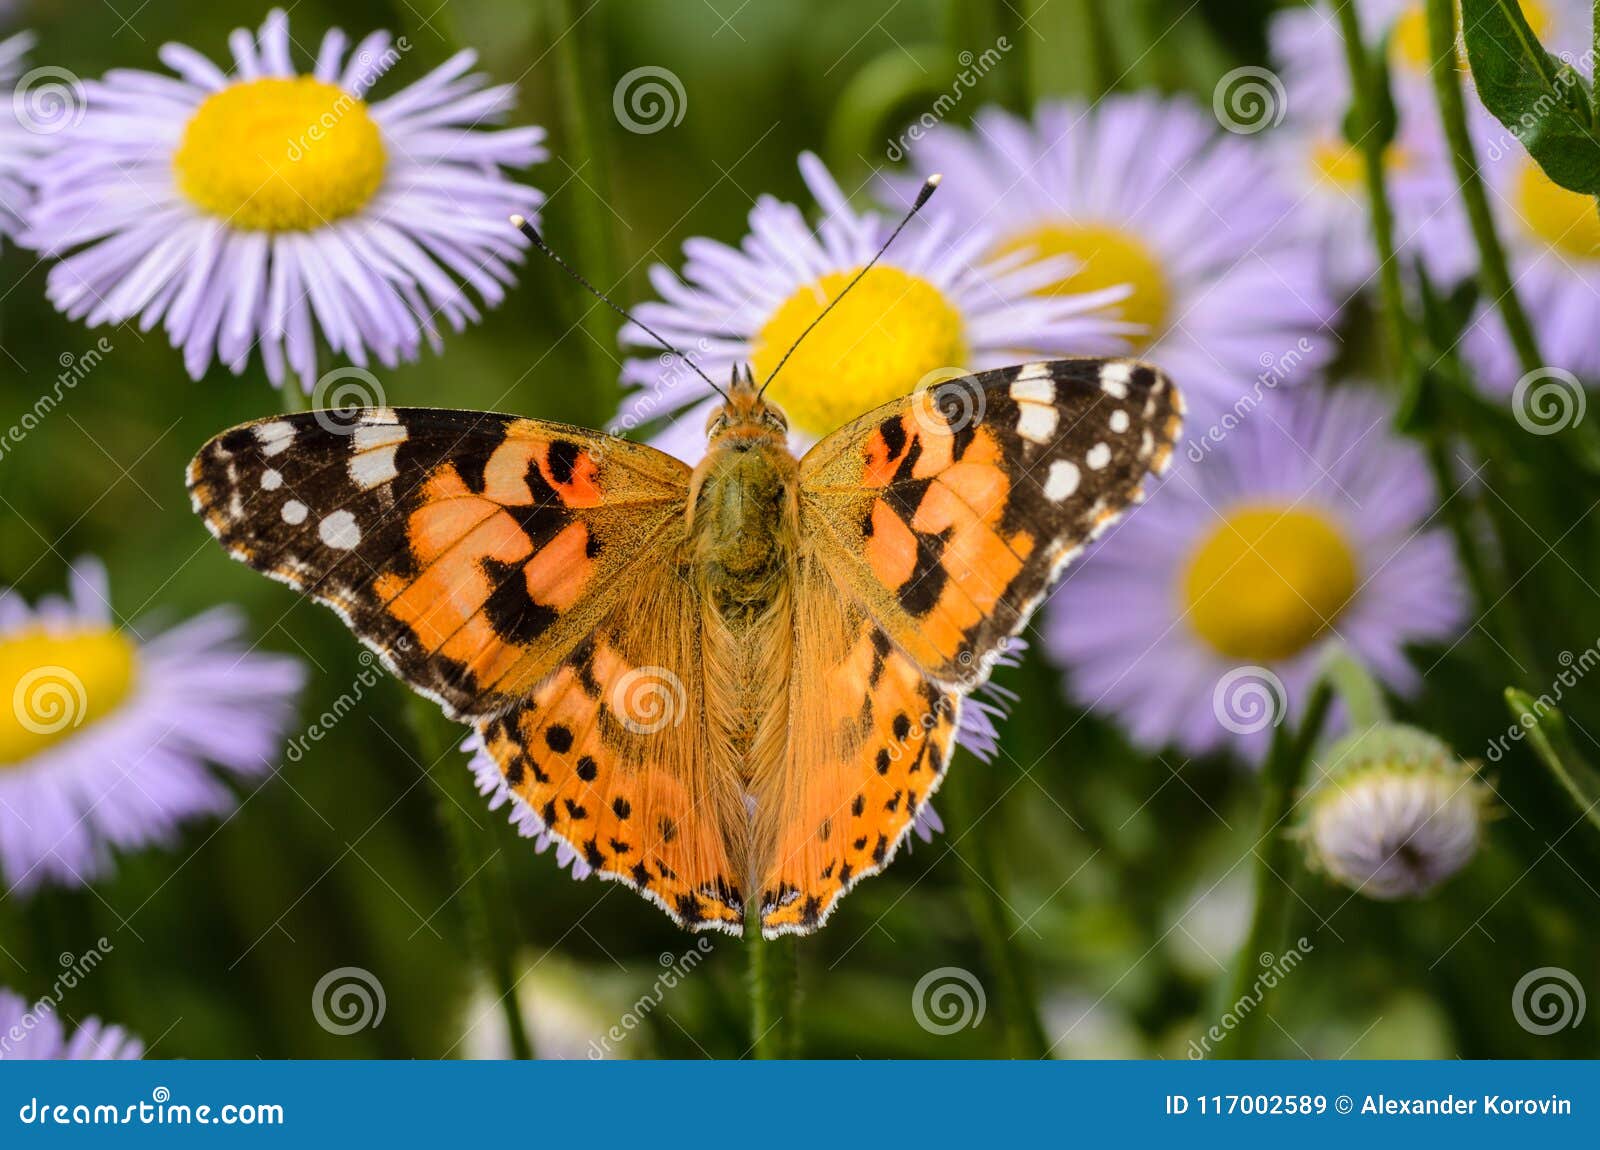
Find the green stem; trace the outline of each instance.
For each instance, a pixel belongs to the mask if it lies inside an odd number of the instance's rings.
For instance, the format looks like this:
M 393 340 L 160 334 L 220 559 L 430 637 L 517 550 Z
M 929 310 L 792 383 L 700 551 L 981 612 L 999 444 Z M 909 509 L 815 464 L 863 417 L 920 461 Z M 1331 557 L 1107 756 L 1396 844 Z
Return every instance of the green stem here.
M 1266 1008 L 1263 989 L 1255 987 L 1262 970 L 1261 956 L 1273 956 L 1267 965 L 1280 956 L 1291 918 L 1291 878 L 1298 865 L 1293 856 L 1293 843 L 1285 830 L 1306 775 L 1312 750 L 1324 724 L 1332 698 L 1332 685 L 1326 676 L 1315 686 L 1300 728 L 1292 733 L 1286 720 L 1275 729 L 1272 746 L 1262 777 L 1262 803 L 1255 850 L 1254 888 L 1255 904 L 1251 928 L 1237 955 L 1225 985 L 1224 997 L 1216 1004 L 1219 1014 L 1232 1011 L 1239 1021 L 1210 1052 L 1212 1057 L 1247 1058 L 1256 1057 Z M 1237 1009 L 1248 1002 L 1250 1009 Z
M 1462 200 L 1480 256 L 1479 276 L 1486 291 L 1494 297 L 1524 373 L 1536 370 L 1543 365 L 1530 321 L 1516 292 L 1505 253 L 1478 168 L 1476 152 L 1469 132 L 1456 53 L 1456 0 L 1426 0 L 1432 79 L 1443 130 L 1449 145 Z
M 1335 649 L 1325 660 L 1322 671 L 1323 675 L 1345 704 L 1351 729 L 1357 731 L 1367 730 L 1389 719 L 1389 710 L 1379 686 L 1366 667 L 1346 650 L 1341 647 Z
M 1528 693 L 1510 687 L 1505 693 L 1513 717 L 1526 731 L 1538 758 L 1574 800 L 1580 810 L 1596 830 L 1600 832 L 1600 775 L 1583 757 L 1573 744 L 1560 711 L 1551 706 L 1543 706 Z
M 1386 142 L 1378 131 L 1370 84 L 1371 70 L 1367 51 L 1361 37 L 1354 4 L 1348 0 L 1331 0 L 1342 30 L 1347 68 L 1351 79 L 1353 124 L 1360 137 L 1353 141 L 1363 157 L 1363 176 L 1370 204 L 1372 235 L 1379 259 L 1380 293 L 1391 360 L 1405 386 L 1406 395 L 1410 399 L 1421 374 L 1412 350 L 1410 317 L 1406 309 L 1393 235 L 1393 214 L 1386 188 L 1383 161 Z
M 304 389 L 302 380 L 290 373 L 284 380 L 280 388 L 280 402 L 285 413 L 293 414 L 310 410 L 310 399 Z M 313 385 L 317 377 L 314 368 L 311 378 Z
M 1051 1045 L 1041 1023 L 1030 966 L 1016 938 L 1021 928 L 1002 891 L 1004 883 L 997 860 L 996 835 L 1003 822 L 985 784 L 995 777 L 983 764 L 973 763 L 972 769 L 952 771 L 939 795 L 951 821 L 952 845 L 962 860 L 961 877 L 966 902 L 987 964 L 995 980 L 1008 1057 L 1037 1059 L 1048 1057 Z
M 460 733 L 424 697 L 412 695 L 405 700 L 405 715 L 412 732 L 424 770 L 431 775 L 440 820 L 450 841 L 460 896 L 463 900 L 468 952 L 491 977 L 499 998 L 507 1028 L 512 1058 L 528 1061 L 535 1056 L 518 1001 L 514 963 L 514 940 L 494 926 L 500 920 L 493 910 L 495 905 L 512 906 L 508 890 L 490 892 L 490 883 L 505 879 L 504 871 L 495 867 L 496 858 L 483 860 L 481 831 L 471 820 L 454 793 L 463 790 L 459 783 L 462 772 L 445 770 L 448 765 L 460 765 L 456 749 Z
M 549 32 L 554 39 L 555 73 L 566 155 L 571 158 L 577 175 L 567 183 L 566 217 L 571 220 L 576 267 L 589 279 L 611 293 L 621 288 L 609 196 L 611 187 L 609 154 L 604 136 L 594 119 L 595 109 L 611 109 L 611 95 L 599 81 L 605 74 L 600 54 L 601 36 L 579 34 L 576 27 L 581 17 L 574 0 L 548 0 Z M 583 308 L 580 324 L 586 336 L 583 350 L 602 410 L 596 412 L 598 424 L 618 395 L 617 325 L 611 310 L 584 295 L 578 304 Z
M 1344 0 L 1332 0 L 1343 36 L 1352 90 L 1353 119 L 1359 130 L 1365 184 L 1371 206 L 1373 239 L 1380 263 L 1380 287 L 1389 352 L 1405 391 L 1400 411 L 1414 411 L 1430 381 L 1414 348 L 1416 332 L 1406 306 L 1393 236 L 1394 224 L 1383 168 L 1384 141 L 1377 135 L 1370 80 L 1373 73 L 1357 21 L 1355 5 Z M 1500 633 L 1497 641 L 1526 667 L 1534 666 L 1527 630 L 1504 587 L 1490 577 L 1497 569 L 1484 559 L 1471 517 L 1452 499 L 1444 511 L 1459 554 L 1479 601 Z M 1429 462 L 1443 498 L 1456 488 L 1445 431 L 1433 425 L 1426 435 Z M 1461 100 L 1454 47 L 1453 0 L 1443 0 L 1447 8 L 1447 63 L 1435 62 L 1434 74 L 1448 73 L 1448 82 L 1435 81 L 1453 93 L 1458 108 Z M 1439 0 L 1429 0 L 1430 37 L 1436 33 Z M 1454 147 L 1464 145 L 1470 163 L 1470 140 L 1451 139 Z M 1451 119 L 1443 104 L 1450 96 L 1441 92 L 1441 114 Z M 1502 304 L 1508 297 L 1516 308 L 1515 296 L 1501 295 Z M 1481 199 L 1482 185 L 1474 185 Z M 1505 270 L 1502 251 L 1499 268 Z
M 759 905 L 753 900 L 746 913 L 745 942 L 749 959 L 749 979 L 752 1053 L 759 1059 L 778 1059 L 794 1057 L 796 1052 L 798 989 L 797 943 L 791 936 L 769 941 L 761 936 Z

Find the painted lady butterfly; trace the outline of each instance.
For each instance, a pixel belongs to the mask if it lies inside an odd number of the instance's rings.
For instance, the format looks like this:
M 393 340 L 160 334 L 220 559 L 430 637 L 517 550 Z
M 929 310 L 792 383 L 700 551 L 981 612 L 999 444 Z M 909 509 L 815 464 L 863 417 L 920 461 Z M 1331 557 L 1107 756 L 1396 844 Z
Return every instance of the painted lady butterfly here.
M 1141 496 L 1145 474 L 1165 468 L 1180 426 L 1181 398 L 1162 373 L 1133 360 L 1073 359 L 994 370 L 949 380 L 860 416 L 797 459 L 787 448 L 785 416 L 761 397 L 747 368 L 709 422 L 710 450 L 696 468 L 640 443 L 551 422 L 467 411 L 383 408 L 287 415 L 239 426 L 210 440 L 191 463 L 187 479 L 197 513 L 232 556 L 332 607 L 394 674 L 476 729 L 512 791 L 547 830 L 582 854 L 599 876 L 628 884 L 686 927 L 742 933 L 748 899 L 766 937 L 818 929 L 847 891 L 888 864 L 948 767 L 963 697 L 979 686 L 1067 562 Z
M 339 425 L 325 412 L 251 422 L 211 439 L 189 466 L 195 510 L 234 557 L 330 605 L 396 675 L 478 730 L 513 793 L 602 876 L 632 885 L 684 926 L 741 932 L 747 891 L 756 893 L 765 935 L 815 930 L 854 883 L 886 867 L 949 764 L 962 697 L 984 682 L 1005 638 L 1018 632 L 1064 565 L 1139 496 L 1146 472 L 1164 468 L 1179 428 L 1180 398 L 1160 372 L 1134 361 L 1085 359 L 1031 364 L 955 379 L 864 415 L 796 459 L 787 448 L 784 417 L 742 376 L 710 424 L 710 451 L 695 469 L 648 446 L 550 422 L 464 411 L 364 408 Z

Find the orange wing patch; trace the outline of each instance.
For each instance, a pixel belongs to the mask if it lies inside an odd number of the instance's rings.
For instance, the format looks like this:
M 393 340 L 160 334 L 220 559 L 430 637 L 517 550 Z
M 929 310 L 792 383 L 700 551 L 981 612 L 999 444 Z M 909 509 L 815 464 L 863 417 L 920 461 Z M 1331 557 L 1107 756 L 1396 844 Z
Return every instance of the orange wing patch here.
M 801 530 L 845 594 L 860 604 L 913 663 L 939 681 L 966 690 L 981 683 L 1010 636 L 1018 631 L 1067 561 L 1141 495 L 1145 475 L 1164 466 L 1180 424 L 1178 394 L 1154 368 L 1124 360 L 1066 360 L 987 372 L 946 382 L 869 413 L 824 439 L 801 462 Z
M 461 719 L 493 714 L 515 703 L 593 631 L 639 568 L 657 560 L 686 509 L 689 468 L 654 449 L 566 426 L 482 413 L 371 408 L 354 416 L 320 411 L 262 421 L 225 432 L 205 445 L 190 466 L 189 482 L 196 509 L 233 556 L 331 605 L 394 672 Z
M 666 572 L 661 579 L 644 579 L 630 589 L 617 611 L 522 702 L 503 715 L 477 725 L 487 751 L 500 767 L 506 785 L 545 830 L 572 848 L 601 878 L 623 882 L 659 905 L 683 927 L 740 934 L 743 928 L 743 880 L 730 858 L 721 821 L 731 809 L 743 817 L 743 804 L 729 781 L 711 777 L 704 716 L 697 602 L 691 585 Z
M 840 898 L 862 879 L 885 868 L 910 830 L 919 811 L 938 787 L 952 752 L 959 719 L 960 696 L 929 679 L 895 648 L 883 630 L 832 590 L 827 575 L 814 567 L 804 583 L 805 616 L 797 628 L 792 713 L 803 717 L 792 725 L 787 764 L 768 791 L 757 796 L 758 846 L 764 936 L 809 932 L 822 926 Z

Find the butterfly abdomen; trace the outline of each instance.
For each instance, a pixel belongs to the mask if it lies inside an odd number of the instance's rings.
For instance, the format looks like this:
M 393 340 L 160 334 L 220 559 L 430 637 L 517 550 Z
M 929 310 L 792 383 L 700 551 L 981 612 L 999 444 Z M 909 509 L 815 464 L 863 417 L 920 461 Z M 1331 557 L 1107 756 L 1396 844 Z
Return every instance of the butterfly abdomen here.
M 798 529 L 796 494 L 797 463 L 779 437 L 735 436 L 718 441 L 698 469 L 692 485 L 690 532 L 695 575 L 700 584 L 707 717 L 714 734 L 709 744 L 720 765 L 749 794 L 762 779 L 781 769 L 789 729 L 788 686 L 793 647 L 793 567 Z M 729 857 L 750 856 L 747 824 L 727 827 Z

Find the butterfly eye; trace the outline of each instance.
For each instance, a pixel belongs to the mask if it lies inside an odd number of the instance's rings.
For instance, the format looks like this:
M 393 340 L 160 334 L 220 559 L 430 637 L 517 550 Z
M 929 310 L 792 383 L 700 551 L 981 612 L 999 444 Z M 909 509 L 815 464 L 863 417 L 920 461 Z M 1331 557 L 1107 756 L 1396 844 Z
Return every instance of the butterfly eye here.
M 763 417 L 766 424 L 781 432 L 787 432 L 788 427 L 786 418 L 782 412 L 770 407 L 765 410 Z

